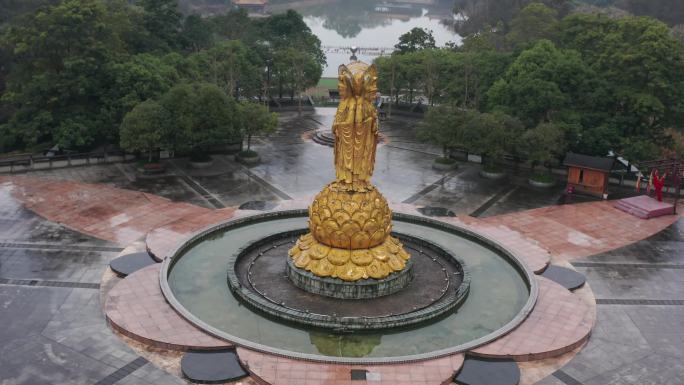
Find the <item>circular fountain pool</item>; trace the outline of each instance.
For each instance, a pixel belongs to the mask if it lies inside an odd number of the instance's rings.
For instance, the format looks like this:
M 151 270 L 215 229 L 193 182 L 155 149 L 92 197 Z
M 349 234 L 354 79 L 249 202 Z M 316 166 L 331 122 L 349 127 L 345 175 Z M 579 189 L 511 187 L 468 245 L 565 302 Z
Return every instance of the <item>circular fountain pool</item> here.
M 185 318 L 208 333 L 240 345 L 263 351 L 295 357 L 334 362 L 359 362 L 380 363 L 423 359 L 468 350 L 502 336 L 522 322 L 532 309 L 537 298 L 537 285 L 532 273 L 511 253 L 493 241 L 469 230 L 425 218 L 401 214 L 394 214 L 394 232 L 420 238 L 435 244 L 459 258 L 468 268 L 470 283 L 469 294 L 458 307 L 427 322 L 406 327 L 364 332 L 340 333 L 275 320 L 261 312 L 253 310 L 232 293 L 226 280 L 231 258 L 250 244 L 276 234 L 301 230 L 307 228 L 307 210 L 297 210 L 265 214 L 229 221 L 198 232 L 165 261 L 160 276 L 162 291 L 171 305 Z M 287 256 L 283 255 L 283 271 Z

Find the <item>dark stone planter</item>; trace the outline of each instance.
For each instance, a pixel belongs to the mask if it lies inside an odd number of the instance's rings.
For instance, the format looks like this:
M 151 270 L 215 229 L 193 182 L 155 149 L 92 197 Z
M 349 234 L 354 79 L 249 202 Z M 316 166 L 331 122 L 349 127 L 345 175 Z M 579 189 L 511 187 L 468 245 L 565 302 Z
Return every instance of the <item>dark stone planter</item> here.
M 506 174 L 502 172 L 489 172 L 481 169 L 480 173 L 479 173 L 481 177 L 488 179 L 494 180 L 498 180 L 503 178 L 507 175 Z
M 328 297 L 343 299 L 363 299 L 376 298 L 392 294 L 407 286 L 413 278 L 412 267 L 413 263 L 410 259 L 405 268 L 401 271 L 393 273 L 386 278 L 379 280 L 371 279 L 367 279 L 355 282 L 349 282 L 336 278 L 327 278 L 319 277 L 305 270 L 295 267 L 292 259 L 287 257 L 287 264 L 286 271 L 289 278 L 294 285 L 308 292 Z
M 446 163 L 440 163 L 436 161 L 435 160 L 432 164 L 432 168 L 439 171 L 449 171 L 454 170 L 458 168 L 458 163 L 455 162 L 450 164 Z
M 213 160 L 208 160 L 210 161 L 202 162 L 189 161 L 190 166 L 195 169 L 203 169 L 211 167 L 213 164 Z
M 555 186 L 555 181 L 553 182 L 543 182 L 534 180 L 530 178 L 528 179 L 528 183 L 532 186 L 539 188 L 550 188 L 554 186 Z
M 259 155 L 253 156 L 243 156 L 239 154 L 236 154 L 235 157 L 236 161 L 246 165 L 254 165 L 259 163 L 260 161 L 260 157 Z
M 414 254 L 404 269 L 382 280 L 368 279 L 351 283 L 337 279 L 315 277 L 309 272 L 296 268 L 286 254 L 298 235 L 305 233 L 305 229 L 271 235 L 241 249 L 229 258 L 227 280 L 230 289 L 245 305 L 280 320 L 332 330 L 341 331 L 384 329 L 418 324 L 448 313 L 462 304 L 469 292 L 470 274 L 462 260 L 436 245 L 421 238 L 396 234 Z M 415 274 L 412 258 L 420 258 L 422 262 L 422 275 Z M 305 295 L 297 283 L 293 284 L 292 277 L 307 286 Z M 425 296 L 417 297 L 410 295 L 420 289 Z M 434 263 L 433 270 L 425 270 L 426 263 Z M 325 297 L 332 291 L 342 291 L 333 297 Z M 395 293 L 378 298 L 381 291 Z M 269 270 L 281 263 L 283 270 Z M 286 286 L 281 285 L 280 279 L 286 281 Z M 367 297 L 359 297 L 359 292 Z M 321 293 L 312 293 L 316 289 Z M 420 282 L 416 288 L 416 280 Z
M 166 171 L 166 167 L 162 164 L 154 164 L 154 166 L 141 166 L 137 167 L 137 171 L 141 174 L 144 175 L 156 175 L 164 173 Z

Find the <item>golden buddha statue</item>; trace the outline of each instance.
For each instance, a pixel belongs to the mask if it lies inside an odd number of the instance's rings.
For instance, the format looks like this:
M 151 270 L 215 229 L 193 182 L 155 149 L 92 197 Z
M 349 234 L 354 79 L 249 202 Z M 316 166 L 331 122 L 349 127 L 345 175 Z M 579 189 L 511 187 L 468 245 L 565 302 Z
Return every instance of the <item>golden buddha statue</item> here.
M 381 279 L 404 269 L 410 256 L 404 249 L 400 241 L 390 236 L 391 230 L 391 212 L 386 200 L 370 181 L 374 167 L 378 133 L 378 116 L 374 101 L 377 91 L 377 67 L 353 59 L 352 63 L 339 67 L 339 80 L 338 84 L 341 100 L 337 110 L 332 129 L 335 140 L 334 152 L 336 180 L 325 187 L 315 198 L 309 209 L 309 226 L 310 232 L 300 237 L 289 253 L 297 268 L 308 270 L 317 276 L 337 278 L 347 281 L 355 281 L 368 278 Z

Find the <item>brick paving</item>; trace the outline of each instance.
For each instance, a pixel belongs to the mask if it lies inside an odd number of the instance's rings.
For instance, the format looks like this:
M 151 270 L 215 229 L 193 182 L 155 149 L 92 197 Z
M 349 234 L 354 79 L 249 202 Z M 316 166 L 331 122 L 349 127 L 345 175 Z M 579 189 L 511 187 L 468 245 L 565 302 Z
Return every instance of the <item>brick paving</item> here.
M 213 210 L 185 203 L 178 203 L 150 194 L 115 188 L 99 184 L 89 184 L 66 181 L 56 181 L 26 177 L 0 177 L 0 183 L 13 186 L 12 194 L 31 210 L 48 219 L 89 235 L 123 244 L 139 239 L 150 231 L 163 227 L 152 235 L 152 252 L 163 256 L 183 236 L 212 223 L 231 218 L 234 209 Z M 647 220 L 641 220 L 614 208 L 610 202 L 592 202 L 570 205 L 553 206 L 481 219 L 460 216 L 456 220 L 494 237 L 523 256 L 534 271 L 541 271 L 548 262 L 548 255 L 540 247 L 549 251 L 555 257 L 562 259 L 573 259 L 612 250 L 635 242 L 654 234 L 672 224 L 679 216 L 668 216 Z M 277 209 L 305 208 L 309 199 L 297 199 L 290 201 L 281 202 Z M 395 211 L 417 214 L 415 208 L 402 204 L 392 204 Z
M 517 255 L 530 269 L 536 273 L 542 272 L 549 265 L 551 258 L 550 253 L 536 241 L 530 239 L 521 234 L 520 232 L 503 225 L 495 223 L 488 223 L 481 220 L 470 217 L 462 216 L 464 217 L 442 217 L 441 220 L 469 228 L 486 236 L 494 240 Z
M 481 220 L 482 223 L 507 227 L 518 232 L 527 238 L 537 241 L 539 245 L 550 251 L 554 258 L 570 260 L 589 256 L 626 246 L 655 234 L 676 222 L 680 215 L 673 215 L 645 220 L 640 219 L 613 207 L 612 202 L 603 201 L 546 207 L 510 214 L 490 217 Z
M 424 361 L 399 364 L 381 365 L 338 365 L 300 361 L 258 352 L 239 347 L 237 350 L 239 359 L 258 382 L 274 385 L 427 385 L 448 384 L 452 382 L 452 377 L 463 365 L 464 355 L 457 354 L 446 357 Z M 367 370 L 366 380 L 351 380 L 351 370 Z
M 543 277 L 537 277 L 539 284 L 539 297 L 533 310 L 525 321 L 509 334 L 493 342 L 471 351 L 476 355 L 495 358 L 510 358 L 519 361 L 527 361 L 544 359 L 557 356 L 570 351 L 581 345 L 589 336 L 595 320 L 595 315 L 591 305 L 583 301 L 581 297 L 570 292 L 558 284 Z
M 212 210 L 184 203 L 176 203 L 154 195 L 106 186 L 18 177 L 0 177 L 0 183 L 11 189 L 13 197 L 23 202 L 26 207 L 48 219 L 89 235 L 123 244 L 139 239 L 149 233 L 146 246 L 161 259 L 184 237 L 206 226 L 232 217 L 246 215 L 251 212 L 229 209 Z M 574 259 L 618 248 L 647 237 L 667 227 L 679 217 L 671 216 L 648 220 L 640 220 L 613 208 L 607 201 L 549 207 L 481 219 L 463 217 L 439 219 L 471 228 L 495 239 L 518 254 L 536 272 L 542 271 L 549 262 L 550 254 L 557 259 Z M 211 349 L 231 345 L 200 331 L 179 316 L 165 301 L 158 286 L 158 265 L 139 271 L 116 285 L 109 294 L 105 307 L 107 318 L 113 327 L 132 338 L 153 346 L 171 349 Z M 583 343 L 589 335 L 594 319 L 594 310 L 578 297 L 544 278 L 539 278 L 541 287 L 539 302 L 527 320 L 508 335 L 475 351 L 479 356 L 510 357 L 520 361 L 544 359 L 573 350 Z M 317 364 L 280 358 L 239 349 L 256 377 L 273 384 L 351 384 L 350 366 Z M 376 375 L 370 383 L 415 384 L 435 384 L 447 380 L 462 363 L 462 356 L 456 355 L 460 362 L 451 362 L 449 358 L 403 365 L 363 367 Z M 311 198 L 282 201 L 276 209 L 306 208 Z M 394 211 L 420 215 L 412 205 L 393 204 Z M 440 369 L 428 368 L 428 363 L 432 361 Z
M 212 210 L 191 204 L 174 202 L 156 195 L 116 188 L 101 184 L 91 184 L 16 176 L 0 176 L 0 183 L 11 188 L 12 195 L 29 209 L 49 220 L 85 234 L 124 245 L 135 241 L 154 229 L 184 217 L 198 216 L 212 212 Z
M 159 273 L 160 265 L 156 264 L 142 269 L 132 274 L 115 285 L 108 294 L 105 304 L 105 311 L 106 317 L 111 326 L 123 334 L 138 341 L 160 348 L 176 350 L 198 349 L 207 350 L 229 347 L 231 344 L 202 332 L 176 313 L 166 301 L 159 286 Z
M 193 213 L 179 218 L 165 225 L 155 229 L 149 232 L 146 238 L 147 248 L 154 258 L 160 261 L 169 256 L 170 252 L 189 235 L 209 225 L 223 221 L 232 217 L 236 214 L 236 210 L 232 208 L 227 208 L 207 212 L 197 215 Z

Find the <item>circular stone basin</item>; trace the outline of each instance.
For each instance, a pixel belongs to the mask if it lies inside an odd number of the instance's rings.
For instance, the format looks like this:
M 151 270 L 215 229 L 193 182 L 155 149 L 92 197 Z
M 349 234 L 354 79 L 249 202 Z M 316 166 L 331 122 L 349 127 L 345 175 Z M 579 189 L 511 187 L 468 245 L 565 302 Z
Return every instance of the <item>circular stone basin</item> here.
M 339 363 L 386 363 L 425 359 L 473 349 L 508 333 L 524 320 L 534 307 L 538 292 L 538 285 L 531 271 L 513 254 L 495 242 L 467 229 L 421 217 L 394 213 L 393 229 L 396 233 L 423 239 L 462 259 L 470 275 L 470 288 L 468 296 L 458 308 L 428 322 L 400 328 L 349 333 L 338 333 L 314 327 L 276 320 L 246 305 L 232 293 L 226 279 L 230 258 L 249 245 L 270 236 L 286 232 L 306 231 L 308 215 L 307 209 L 262 214 L 228 221 L 198 232 L 164 261 L 160 273 L 161 288 L 168 302 L 187 320 L 210 334 L 252 349 L 296 358 Z M 417 257 L 413 264 L 421 263 Z
M 340 285 L 349 285 L 351 289 L 366 286 L 377 289 L 378 283 L 392 285 L 394 279 L 401 280 L 405 277 L 412 277 L 400 291 L 386 296 L 362 299 L 346 299 L 325 297 L 299 287 L 290 281 L 292 272 L 313 275 L 292 265 L 292 259 L 287 256 L 287 252 L 304 230 L 282 233 L 267 237 L 243 249 L 228 261 L 228 283 L 234 294 L 254 309 L 278 319 L 338 331 L 385 329 L 421 323 L 442 315 L 455 309 L 467 297 L 470 278 L 461 259 L 421 239 L 395 233 L 412 257 L 405 269 L 382 280 L 363 280 L 353 283 L 330 278 L 324 283 L 340 290 Z

